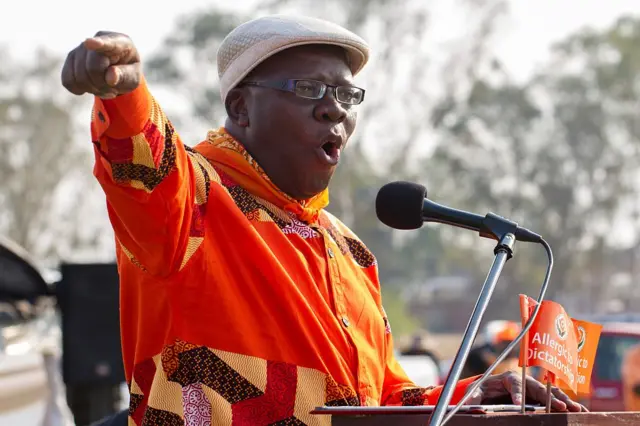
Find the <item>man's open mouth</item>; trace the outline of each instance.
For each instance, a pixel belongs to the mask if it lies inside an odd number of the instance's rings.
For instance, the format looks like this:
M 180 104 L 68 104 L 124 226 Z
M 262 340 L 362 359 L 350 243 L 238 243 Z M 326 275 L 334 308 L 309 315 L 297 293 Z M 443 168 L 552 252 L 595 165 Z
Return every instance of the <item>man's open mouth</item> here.
M 327 141 L 322 145 L 318 148 L 318 152 L 322 160 L 330 165 L 337 165 L 339 161 L 341 152 L 341 143 L 334 141 Z

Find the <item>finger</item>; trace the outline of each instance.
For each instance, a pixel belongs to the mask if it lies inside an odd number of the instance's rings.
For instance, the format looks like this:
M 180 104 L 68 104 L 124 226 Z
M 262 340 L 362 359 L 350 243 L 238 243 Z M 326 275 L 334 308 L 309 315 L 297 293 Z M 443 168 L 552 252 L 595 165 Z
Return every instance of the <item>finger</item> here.
M 553 387 L 552 392 L 553 396 L 558 400 L 563 402 L 566 406 L 566 410 L 573 412 L 578 412 L 582 411 L 582 405 L 572 400 L 568 395 L 558 388 Z
M 541 383 L 532 380 L 532 382 L 530 386 L 534 387 L 535 400 L 540 403 L 546 405 L 548 396 L 547 387 Z M 551 388 L 550 401 L 550 406 L 552 410 L 557 411 L 561 411 L 563 412 L 568 410 L 567 404 L 563 401 L 557 398 L 554 389 L 562 393 L 559 389 L 553 387 Z M 571 400 L 565 395 L 567 401 Z
M 551 406 L 552 410 L 557 411 L 576 411 L 570 409 L 566 402 L 564 402 L 557 398 L 552 394 L 551 397 Z M 546 402 L 546 396 L 545 398 L 545 404 Z
M 534 379 L 528 376 L 527 381 L 527 394 L 530 398 L 539 403 L 546 406 L 547 398 L 547 389 L 545 385 Z M 551 402 L 551 408 L 556 411 L 566 411 L 567 407 L 566 403 L 556 397 L 553 392 L 553 388 L 552 387 Z M 567 397 L 568 401 L 570 399 Z
M 106 71 L 110 65 L 110 61 L 108 57 L 99 54 L 93 51 L 87 51 L 86 55 L 85 68 L 92 85 L 99 88 L 107 86 L 106 79 Z
M 139 63 L 124 65 L 116 65 L 108 68 L 105 75 L 105 80 L 108 86 L 114 88 L 117 92 L 122 93 L 129 92 L 137 88 L 140 82 L 141 72 Z
M 126 35 L 115 33 L 99 33 L 95 36 L 84 41 L 84 47 L 89 50 L 102 54 L 109 57 L 112 64 L 123 63 L 128 64 L 140 61 L 138 53 L 130 38 Z
M 76 95 L 81 95 L 85 92 L 81 88 L 77 86 L 75 81 L 74 64 L 75 60 L 76 50 L 72 50 L 68 55 L 63 66 L 61 74 L 62 85 L 70 92 Z
M 522 403 L 523 395 L 523 388 L 521 379 L 513 375 L 509 375 L 505 377 L 506 384 L 504 384 L 506 389 L 509 391 L 512 400 L 514 404 L 518 405 Z
M 125 47 L 128 43 L 128 38 L 125 37 L 119 34 L 109 33 L 98 35 L 86 39 L 83 44 L 85 48 L 101 53 L 109 53 Z
M 546 392 L 547 394 L 546 386 L 540 382 L 532 378 L 527 377 L 527 395 L 532 399 L 538 402 L 546 403 Z
M 91 80 L 89 76 L 85 65 L 86 63 L 85 56 L 87 52 L 81 49 L 76 52 L 74 63 L 74 72 L 75 82 L 76 86 L 84 92 L 82 93 L 87 93 L 86 92 L 95 94 L 99 92 L 99 88 L 92 85 Z
M 474 391 L 474 392 L 467 401 L 465 405 L 478 405 L 482 404 L 483 398 L 483 394 L 482 390 L 479 388 Z

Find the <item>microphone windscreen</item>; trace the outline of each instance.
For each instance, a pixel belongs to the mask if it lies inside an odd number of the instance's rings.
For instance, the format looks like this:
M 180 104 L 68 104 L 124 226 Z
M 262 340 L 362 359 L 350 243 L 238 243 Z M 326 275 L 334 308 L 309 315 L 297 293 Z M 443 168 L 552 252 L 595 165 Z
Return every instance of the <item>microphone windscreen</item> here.
M 426 187 L 416 183 L 398 181 L 385 184 L 379 191 L 376 198 L 376 213 L 379 220 L 386 225 L 394 229 L 409 230 L 422 228 L 423 222 L 422 212 L 424 200 L 427 192 Z

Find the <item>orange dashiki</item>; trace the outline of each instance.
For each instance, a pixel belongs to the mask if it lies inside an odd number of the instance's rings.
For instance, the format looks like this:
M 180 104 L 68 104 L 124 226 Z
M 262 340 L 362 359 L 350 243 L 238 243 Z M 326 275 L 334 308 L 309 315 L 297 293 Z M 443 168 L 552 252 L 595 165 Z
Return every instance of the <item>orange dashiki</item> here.
M 419 388 L 411 382 L 394 357 L 390 327 L 382 306 L 376 260 L 362 242 L 341 222 L 323 209 L 328 203 L 328 191 L 304 202 L 296 202 L 278 190 L 240 144 L 222 129 L 209 132 L 207 139 L 192 149 L 184 145 L 143 82 L 135 91 L 112 100 L 95 99 L 91 127 L 96 156 L 94 173 L 106 194 L 108 211 L 117 241 L 117 257 L 121 281 L 121 328 L 124 363 L 131 396 L 129 425 L 306 425 L 329 424 L 330 417 L 308 414 L 319 405 L 411 405 L 434 404 L 441 388 Z M 458 400 L 472 379 L 460 383 L 453 399 Z

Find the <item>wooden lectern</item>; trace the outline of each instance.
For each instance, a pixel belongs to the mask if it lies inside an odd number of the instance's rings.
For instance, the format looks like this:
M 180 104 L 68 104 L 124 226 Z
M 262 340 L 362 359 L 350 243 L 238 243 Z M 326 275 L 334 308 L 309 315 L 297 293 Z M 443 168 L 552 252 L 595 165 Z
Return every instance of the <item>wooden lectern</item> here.
M 533 413 L 529 414 L 511 413 L 471 414 L 460 414 L 453 417 L 445 426 L 580 426 L 625 426 L 640 425 L 640 412 L 592 413 Z M 361 412 L 354 408 L 352 412 L 344 412 L 332 413 L 332 425 L 337 426 L 424 426 L 428 424 L 429 414 L 403 411 L 402 408 L 382 414 L 369 414 Z M 331 411 L 324 411 L 321 415 L 328 415 Z

